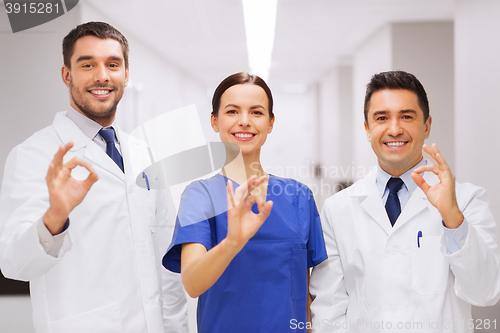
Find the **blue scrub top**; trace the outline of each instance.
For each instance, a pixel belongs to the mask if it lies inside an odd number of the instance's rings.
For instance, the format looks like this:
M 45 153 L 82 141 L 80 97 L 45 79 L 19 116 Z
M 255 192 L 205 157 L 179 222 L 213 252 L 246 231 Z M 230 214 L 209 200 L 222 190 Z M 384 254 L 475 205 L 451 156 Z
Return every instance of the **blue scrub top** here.
M 297 181 L 270 175 L 266 199 L 274 201 L 271 213 L 259 230 L 235 257 L 215 284 L 199 297 L 197 315 L 198 333 L 213 332 L 292 332 L 301 330 L 291 328 L 291 320 L 296 319 L 295 323 L 307 321 L 307 269 L 317 265 L 327 258 L 326 250 L 319 216 L 311 190 L 303 184 Z M 206 180 L 194 182 L 188 186 L 182 195 L 172 242 L 163 260 L 163 265 L 171 271 L 180 273 L 180 257 L 183 243 L 200 243 L 209 250 L 227 236 L 227 214 L 226 177 L 218 174 Z M 257 206 L 253 205 L 252 210 L 257 213 Z

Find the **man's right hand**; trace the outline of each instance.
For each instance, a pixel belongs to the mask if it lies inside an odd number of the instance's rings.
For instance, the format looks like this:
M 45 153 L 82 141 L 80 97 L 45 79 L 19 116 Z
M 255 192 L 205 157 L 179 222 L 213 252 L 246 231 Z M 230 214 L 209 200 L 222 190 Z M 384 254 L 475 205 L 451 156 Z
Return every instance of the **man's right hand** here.
M 75 207 L 81 203 L 92 186 L 99 178 L 89 163 L 77 157 L 75 157 L 65 164 L 63 164 L 63 157 L 73 146 L 73 141 L 63 145 L 61 145 L 49 167 L 46 178 L 49 194 L 50 206 L 43 217 L 43 221 L 48 230 L 54 235 L 61 233 L 68 218 L 69 214 Z M 87 169 L 90 173 L 85 180 L 79 181 L 71 177 L 71 171 L 77 166 L 81 166 Z

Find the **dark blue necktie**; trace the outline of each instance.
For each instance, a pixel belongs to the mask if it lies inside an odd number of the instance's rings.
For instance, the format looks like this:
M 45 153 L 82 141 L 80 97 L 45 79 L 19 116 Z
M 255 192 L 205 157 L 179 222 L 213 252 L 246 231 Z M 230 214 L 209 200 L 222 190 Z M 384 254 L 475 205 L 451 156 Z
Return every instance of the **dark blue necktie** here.
M 121 156 L 114 143 L 115 136 L 115 132 L 113 128 L 111 127 L 107 129 L 102 128 L 99 132 L 99 134 L 103 137 L 106 142 L 106 152 L 109 157 L 117 164 L 122 171 L 123 172 L 124 171 L 123 162 L 122 156 Z
M 387 199 L 385 207 L 390 221 L 393 227 L 397 219 L 401 212 L 401 207 L 399 199 L 397 194 L 404 182 L 399 178 L 391 177 L 387 184 L 387 188 L 389 189 L 389 193 Z

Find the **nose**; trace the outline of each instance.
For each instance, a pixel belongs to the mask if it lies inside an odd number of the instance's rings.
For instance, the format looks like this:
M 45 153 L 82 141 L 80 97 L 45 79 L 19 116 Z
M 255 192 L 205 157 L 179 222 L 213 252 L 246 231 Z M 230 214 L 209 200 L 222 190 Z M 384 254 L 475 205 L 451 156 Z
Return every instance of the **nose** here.
M 239 125 L 243 127 L 247 127 L 251 126 L 251 124 L 249 116 L 247 112 L 242 112 L 239 121 Z
M 392 119 L 392 121 L 390 123 L 389 128 L 387 132 L 388 135 L 395 137 L 399 135 L 403 134 L 403 128 L 400 123 L 399 120 L 400 119 Z
M 104 65 L 97 66 L 95 72 L 94 81 L 100 83 L 105 83 L 109 82 L 110 79 L 107 67 L 103 64 Z

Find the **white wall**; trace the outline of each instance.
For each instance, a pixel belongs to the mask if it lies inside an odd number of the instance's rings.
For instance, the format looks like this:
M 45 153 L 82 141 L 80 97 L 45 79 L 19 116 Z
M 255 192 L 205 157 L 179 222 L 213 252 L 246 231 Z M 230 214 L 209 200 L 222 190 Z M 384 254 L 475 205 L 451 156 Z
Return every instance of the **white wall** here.
M 8 154 L 13 147 L 24 140 L 34 132 L 52 123 L 55 113 L 66 109 L 69 104 L 68 99 L 69 93 L 62 81 L 60 71 L 63 63 L 61 45 L 63 37 L 79 22 L 80 12 L 78 6 L 68 13 L 41 26 L 17 33 L 12 33 L 6 13 L 0 4 L 0 59 L 0 110 L 1 114 L 0 129 L 0 136 L 2 140 L 0 147 L 0 174 L 3 175 L 4 163 Z
M 364 43 L 358 47 L 353 58 L 353 89 L 352 134 L 353 164 L 357 167 L 356 180 L 365 176 L 369 167 L 377 165 L 377 160 L 366 137 L 364 126 L 364 117 L 363 108 L 366 86 L 373 74 L 393 69 L 392 64 L 393 51 L 392 50 L 392 27 L 388 25 L 381 28 Z
M 318 162 L 317 131 L 317 99 L 316 90 L 313 88 L 308 91 L 303 93 L 289 93 L 278 91 L 273 91 L 275 121 L 273 132 L 269 135 L 266 142 L 261 151 L 261 161 L 263 166 L 266 171 L 277 176 L 294 178 L 310 186 L 314 192 L 315 181 L 313 167 Z
M 322 177 L 319 184 L 320 191 L 315 198 L 321 208 L 324 200 L 341 189 L 338 183 L 353 181 L 355 177 L 353 174 L 354 166 L 352 162 L 352 106 L 352 68 L 349 64 L 335 68 L 328 73 L 320 80 L 318 90 L 319 88 L 319 117 L 318 121 L 319 127 L 319 143 L 320 161 L 322 169 Z
M 456 91 L 455 104 L 455 127 L 456 175 L 458 182 L 470 182 L 483 187 L 488 191 L 491 203 L 491 208 L 498 224 L 500 220 L 500 178 L 498 172 L 500 161 L 500 139 L 497 132 L 500 121 L 499 103 L 500 89 L 500 41 L 498 33 L 500 29 L 500 2 L 496 0 L 458 0 L 457 5 L 455 23 L 455 87 Z M 497 320 L 497 328 L 496 332 L 500 332 L 500 303 L 494 307 L 486 308 L 474 308 L 473 313 L 476 318 Z
M 207 94 L 208 87 L 199 79 L 192 76 L 163 55 L 158 53 L 153 45 L 144 44 L 139 36 L 135 36 L 133 25 L 121 26 L 114 26 L 125 35 L 129 43 L 130 51 L 129 57 L 130 69 L 130 86 L 126 89 L 117 114 L 117 120 L 123 129 L 129 132 L 146 121 L 157 116 L 175 109 L 192 104 L 196 104 L 200 118 L 207 136 L 213 132 L 210 126 L 210 100 Z M 79 4 L 82 14 L 81 22 L 94 21 L 103 21 L 114 25 L 112 18 L 85 3 Z M 134 105 L 127 105 L 128 101 Z
M 392 25 L 393 51 L 392 66 L 394 70 L 405 70 L 415 75 L 423 85 L 427 93 L 430 107 L 430 114 L 433 119 L 430 136 L 426 143 L 437 143 L 451 169 L 455 171 L 454 108 L 454 35 L 452 22 L 419 22 L 417 23 L 396 23 Z
M 31 301 L 29 296 L 4 296 L 0 298 L 0 332 L 5 333 L 35 333 L 32 317 L 32 310 Z
M 455 120 L 456 136 L 455 146 L 457 159 L 457 180 L 468 181 L 487 188 L 492 202 L 496 203 L 500 202 L 500 179 L 498 175 L 500 138 L 497 134 L 498 126 L 500 122 L 499 102 L 500 82 L 500 40 L 497 32 L 500 31 L 500 2 L 495 0 L 486 1 L 482 0 L 471 1 L 459 0 L 457 6 L 455 27 L 456 43 L 456 64 L 455 68 L 456 78 L 455 84 L 456 94 L 456 116 Z M 495 204 L 491 206 L 495 216 L 500 220 L 500 207 Z

